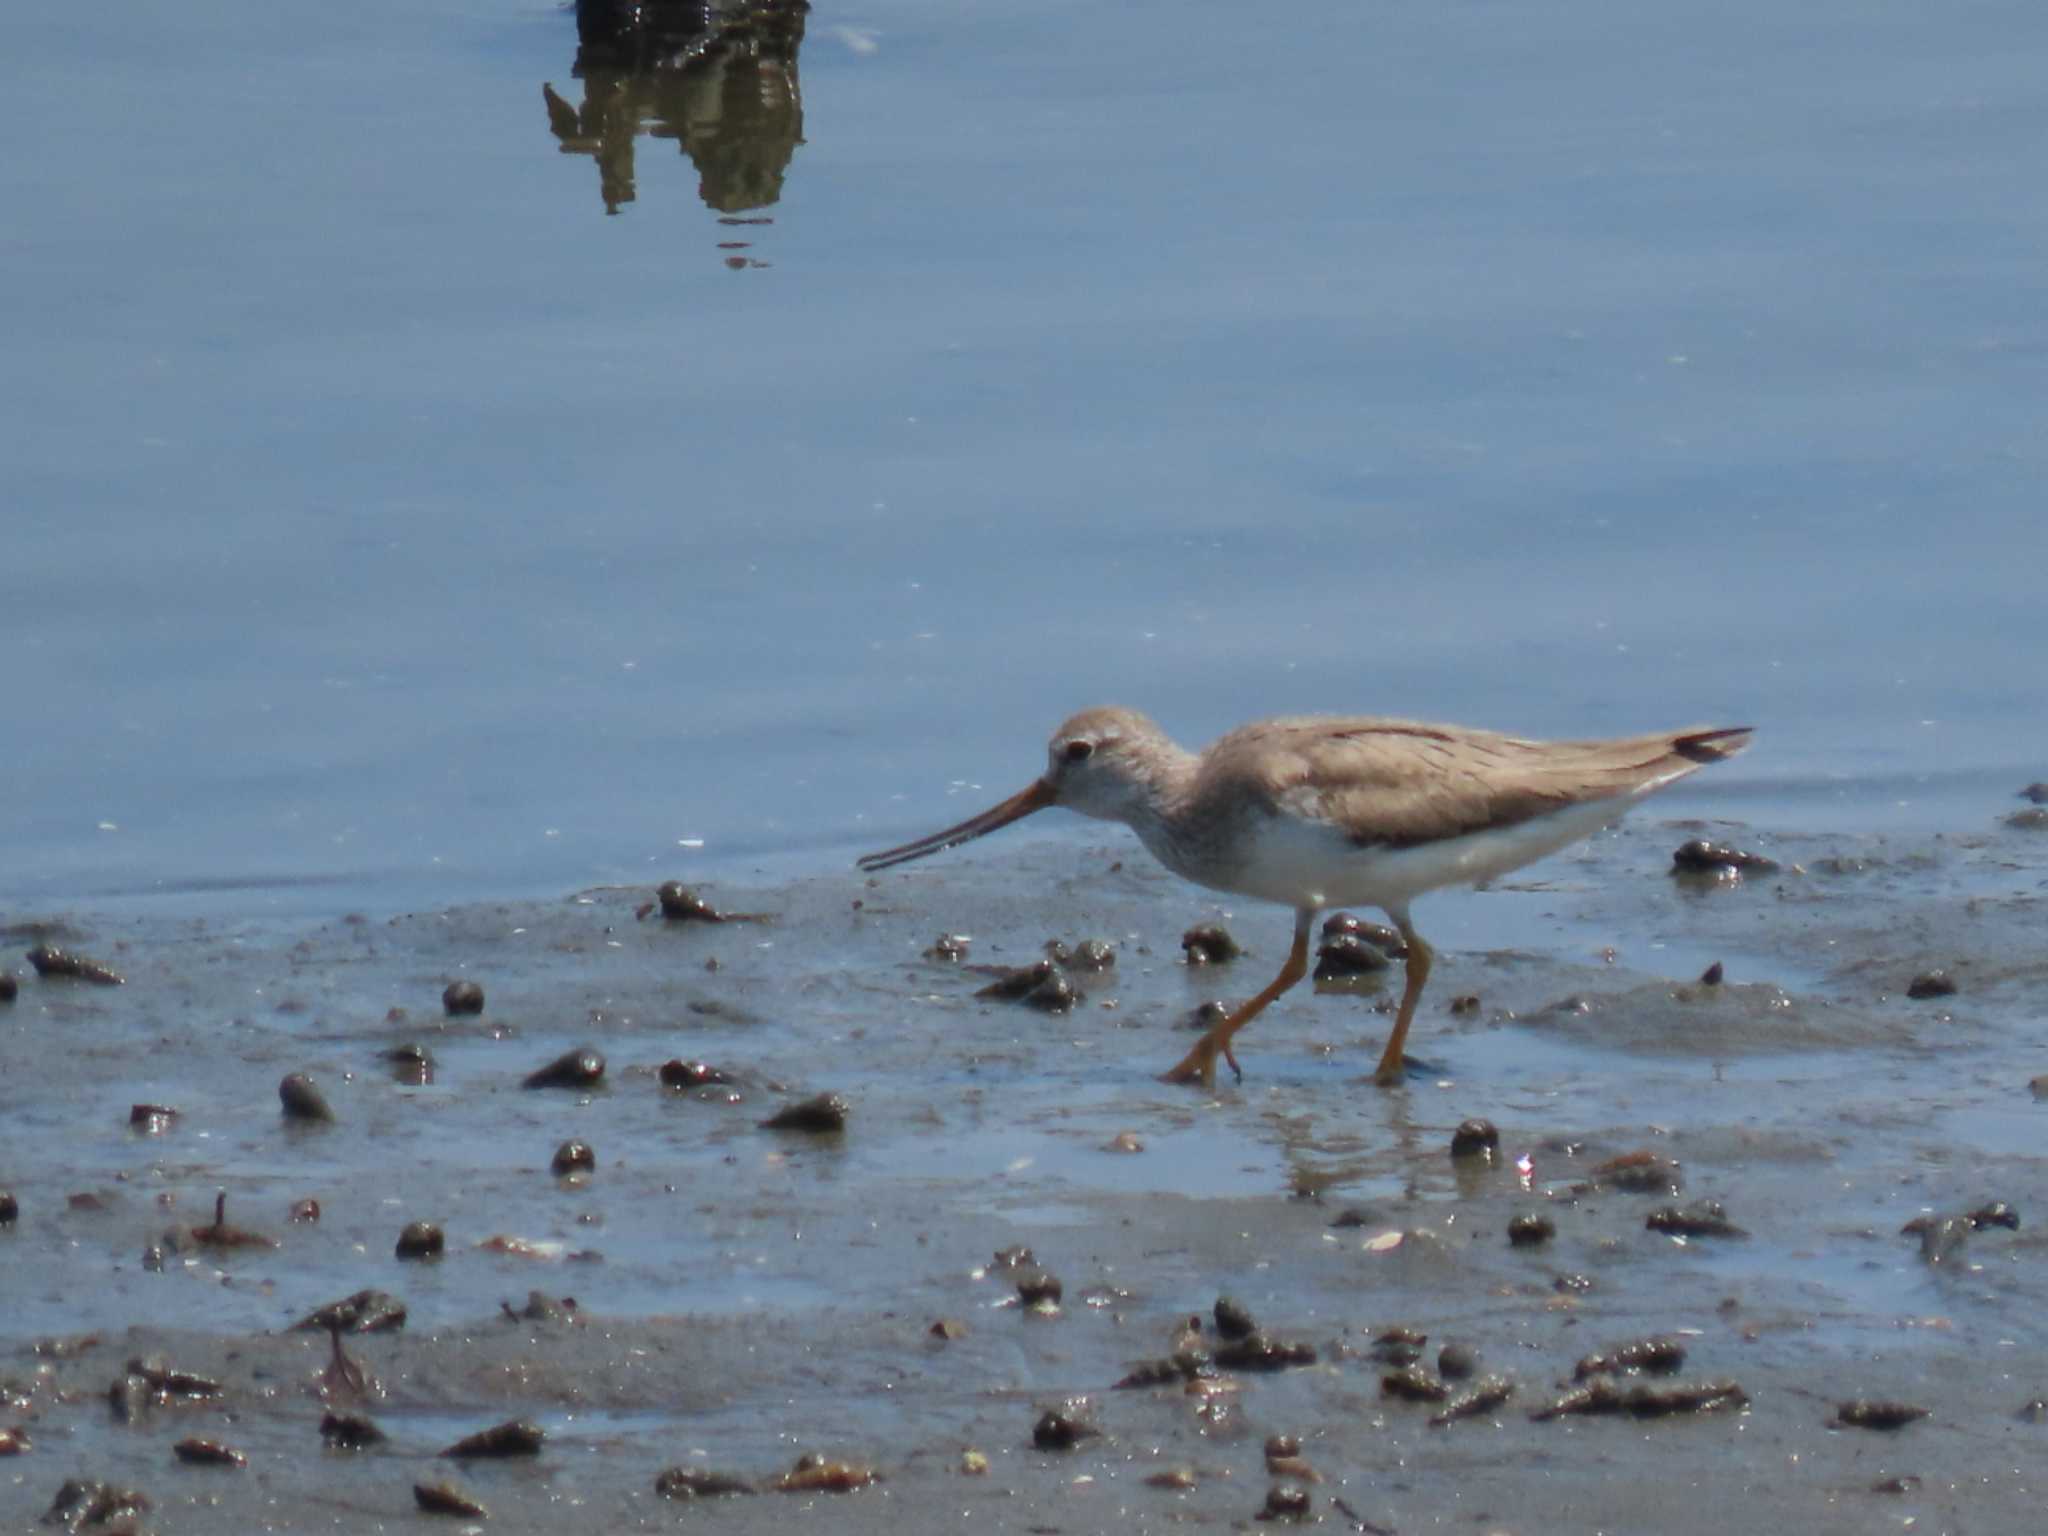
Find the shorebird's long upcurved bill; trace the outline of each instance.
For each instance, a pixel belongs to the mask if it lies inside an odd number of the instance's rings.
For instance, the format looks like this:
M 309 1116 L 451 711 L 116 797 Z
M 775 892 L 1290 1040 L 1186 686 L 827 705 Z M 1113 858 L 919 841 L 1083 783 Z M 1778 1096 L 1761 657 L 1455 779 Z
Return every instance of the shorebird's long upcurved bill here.
M 872 872 L 917 859 L 958 845 L 996 830 L 1055 803 L 1052 789 L 1042 780 L 1034 782 L 1022 792 L 959 824 L 897 847 L 860 857 L 856 867 L 867 872 Z

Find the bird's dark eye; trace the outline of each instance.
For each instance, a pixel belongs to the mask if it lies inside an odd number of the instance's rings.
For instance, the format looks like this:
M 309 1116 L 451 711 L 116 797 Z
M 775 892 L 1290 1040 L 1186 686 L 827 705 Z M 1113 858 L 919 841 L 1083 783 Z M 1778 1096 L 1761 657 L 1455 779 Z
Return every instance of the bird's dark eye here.
M 1069 741 L 1064 750 L 1065 760 L 1070 763 L 1079 763 L 1090 757 L 1094 749 L 1093 743 L 1084 739 Z

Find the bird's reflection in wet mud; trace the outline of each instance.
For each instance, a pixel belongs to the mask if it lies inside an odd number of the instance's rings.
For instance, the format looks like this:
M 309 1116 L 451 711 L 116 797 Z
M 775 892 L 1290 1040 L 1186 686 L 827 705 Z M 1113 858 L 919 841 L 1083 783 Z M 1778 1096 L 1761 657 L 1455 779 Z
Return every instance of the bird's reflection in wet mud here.
M 775 204 L 802 133 L 802 107 L 797 65 L 809 0 L 577 0 L 579 47 L 572 74 L 584 83 L 584 101 L 578 108 L 545 83 L 543 91 L 551 130 L 565 153 L 589 155 L 596 160 L 605 210 L 613 215 L 635 198 L 635 138 L 640 134 L 676 140 L 698 169 L 700 198 L 732 224 L 766 222 L 737 216 Z M 742 254 L 745 242 L 722 243 L 727 266 L 761 265 Z

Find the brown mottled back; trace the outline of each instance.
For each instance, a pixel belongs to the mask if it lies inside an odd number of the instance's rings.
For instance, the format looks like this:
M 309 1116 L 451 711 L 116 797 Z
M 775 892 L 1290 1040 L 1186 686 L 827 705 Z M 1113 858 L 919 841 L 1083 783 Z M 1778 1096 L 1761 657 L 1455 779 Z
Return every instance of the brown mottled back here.
M 1197 803 L 1221 797 L 1225 779 L 1258 784 L 1271 814 L 1307 814 L 1340 827 L 1359 846 L 1406 847 L 1504 826 L 1577 804 L 1632 797 L 1740 752 L 1749 742 L 1748 728 L 1682 730 L 1592 741 L 1534 741 L 1497 733 L 1394 719 L 1302 717 L 1269 721 L 1222 737 L 1204 755 L 1192 798 Z

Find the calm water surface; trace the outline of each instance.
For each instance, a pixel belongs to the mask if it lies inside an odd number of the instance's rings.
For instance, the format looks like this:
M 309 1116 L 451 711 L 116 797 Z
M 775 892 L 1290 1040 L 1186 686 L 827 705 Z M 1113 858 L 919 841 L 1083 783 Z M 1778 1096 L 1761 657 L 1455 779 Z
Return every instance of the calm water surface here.
M 14 910 L 168 897 L 202 908 L 400 906 L 672 874 L 821 871 L 1023 782 L 1052 723 L 1088 702 L 1137 703 L 1194 740 L 1257 714 L 1313 708 L 1415 713 L 1556 735 L 1740 718 L 1763 727 L 1762 750 L 1688 793 L 1684 809 L 1795 824 L 1981 828 L 2046 766 L 2040 612 L 2048 216 L 2037 173 L 2048 138 L 2048 21 L 2033 4 L 1569 5 L 1306 4 L 1269 18 L 1208 1 L 1019 7 L 823 2 L 748 59 L 668 85 L 579 61 L 575 14 L 552 5 L 459 0 L 262 9 L 203 1 L 17 17 L 0 80 L 33 137 L 0 171 L 8 353 L 0 375 L 0 453 L 10 480 L 0 636 L 15 664 L 0 792 L 0 900 Z M 663 134 L 602 133 L 607 100 Z

